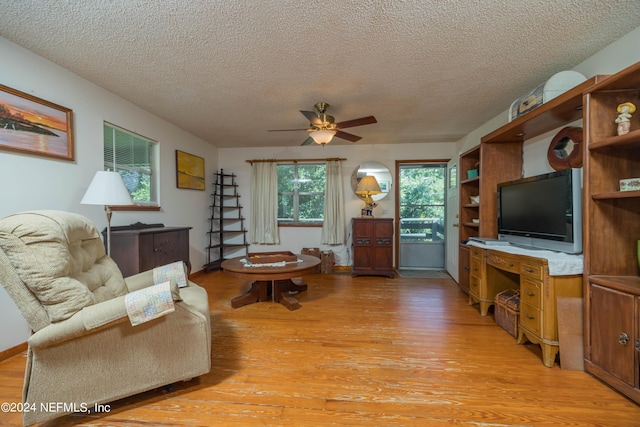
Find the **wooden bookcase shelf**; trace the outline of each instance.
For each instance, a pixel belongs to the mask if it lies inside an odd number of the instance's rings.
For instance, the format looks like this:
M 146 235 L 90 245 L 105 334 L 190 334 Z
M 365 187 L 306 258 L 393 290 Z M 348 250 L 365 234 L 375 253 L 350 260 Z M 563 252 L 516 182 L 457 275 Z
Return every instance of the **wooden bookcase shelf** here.
M 640 108 L 640 62 L 597 83 L 584 94 L 585 113 L 584 130 L 586 147 L 583 185 L 585 193 L 583 210 L 584 238 L 585 370 L 640 404 L 640 360 L 635 349 L 640 345 L 640 270 L 637 255 L 637 243 L 640 238 L 640 191 L 619 191 L 621 179 L 640 178 L 640 110 L 632 115 L 630 133 L 617 136 L 617 105 L 630 101 Z
M 612 148 L 616 149 L 625 148 L 633 148 L 636 144 L 640 136 L 640 129 L 632 131 L 625 135 L 619 136 L 614 136 L 606 137 L 596 142 L 592 142 L 589 146 L 589 151 L 594 151 L 604 149 L 608 149 Z
M 616 191 L 612 192 L 598 193 L 591 194 L 591 198 L 595 200 L 623 199 L 626 198 L 636 198 L 640 197 L 640 191 Z
M 465 185 L 469 185 L 480 181 L 480 178 L 478 177 L 474 177 L 476 178 L 472 178 L 466 179 L 461 181 L 461 184 Z
M 632 293 L 640 293 L 640 276 L 618 276 L 596 275 L 588 276 L 589 281 L 594 284 L 605 286 L 617 291 Z
M 459 170 L 463 177 L 467 175 L 467 170 L 478 169 L 478 176 L 461 180 L 459 187 L 460 206 L 459 221 L 459 231 L 461 244 L 459 250 L 459 286 L 464 292 L 469 293 L 469 265 L 470 259 L 468 250 L 463 243 L 471 237 L 497 237 L 497 184 L 503 182 L 519 178 L 522 172 L 522 141 L 511 142 L 485 142 L 461 155 L 459 163 Z M 479 203 L 473 203 L 470 198 L 479 196 Z
M 523 141 L 545 133 L 582 118 L 583 114 L 583 94 L 585 90 L 591 87 L 596 83 L 601 81 L 606 77 L 598 75 L 593 77 L 522 116 L 488 134 L 481 139 L 482 142 L 504 142 Z

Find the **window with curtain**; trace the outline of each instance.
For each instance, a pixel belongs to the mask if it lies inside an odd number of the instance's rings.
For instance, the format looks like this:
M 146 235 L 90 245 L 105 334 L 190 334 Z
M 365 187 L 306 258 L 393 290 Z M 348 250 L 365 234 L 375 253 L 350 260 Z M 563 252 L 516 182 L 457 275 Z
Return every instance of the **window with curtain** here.
M 324 163 L 319 164 L 313 163 L 296 163 L 292 164 L 278 164 L 277 168 L 278 180 L 278 224 L 322 224 L 324 218 L 326 167 Z
M 158 204 L 156 182 L 153 178 L 155 169 L 154 160 L 157 151 L 157 142 L 134 133 L 105 122 L 104 127 L 104 169 L 118 172 L 122 176 L 124 183 L 136 204 L 153 206 Z

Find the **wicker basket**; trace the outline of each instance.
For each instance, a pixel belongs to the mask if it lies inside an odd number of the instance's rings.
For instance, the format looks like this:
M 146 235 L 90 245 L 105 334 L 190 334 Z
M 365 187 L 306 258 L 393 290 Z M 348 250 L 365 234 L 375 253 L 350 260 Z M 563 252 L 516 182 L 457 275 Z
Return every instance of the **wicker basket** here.
M 519 308 L 520 304 L 520 294 L 518 290 L 511 289 L 498 293 L 495 298 L 495 307 L 494 314 L 496 323 L 514 337 L 517 337 L 518 333 Z
M 324 274 L 332 274 L 334 271 L 334 266 L 335 260 L 334 253 L 331 251 L 321 252 L 321 268 L 320 272 Z

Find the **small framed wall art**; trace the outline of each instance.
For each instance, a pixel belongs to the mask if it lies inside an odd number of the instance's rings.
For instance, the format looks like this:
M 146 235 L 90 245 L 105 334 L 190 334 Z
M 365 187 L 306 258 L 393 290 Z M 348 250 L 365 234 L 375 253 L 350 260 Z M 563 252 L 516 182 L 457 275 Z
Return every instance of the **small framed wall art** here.
M 205 191 L 204 158 L 200 157 L 178 150 L 176 150 L 176 170 L 177 188 L 201 190 Z
M 73 128 L 72 123 L 72 110 L 0 84 L 0 149 L 72 161 L 74 160 Z

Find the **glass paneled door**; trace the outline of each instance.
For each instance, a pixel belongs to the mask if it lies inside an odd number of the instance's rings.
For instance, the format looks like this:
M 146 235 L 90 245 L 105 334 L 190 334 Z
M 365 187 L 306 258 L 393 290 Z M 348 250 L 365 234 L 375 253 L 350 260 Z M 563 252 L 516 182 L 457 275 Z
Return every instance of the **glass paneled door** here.
M 445 217 L 446 179 L 447 163 L 430 163 L 408 164 L 399 164 L 399 263 L 398 268 L 413 269 L 440 269 L 445 267 Z

